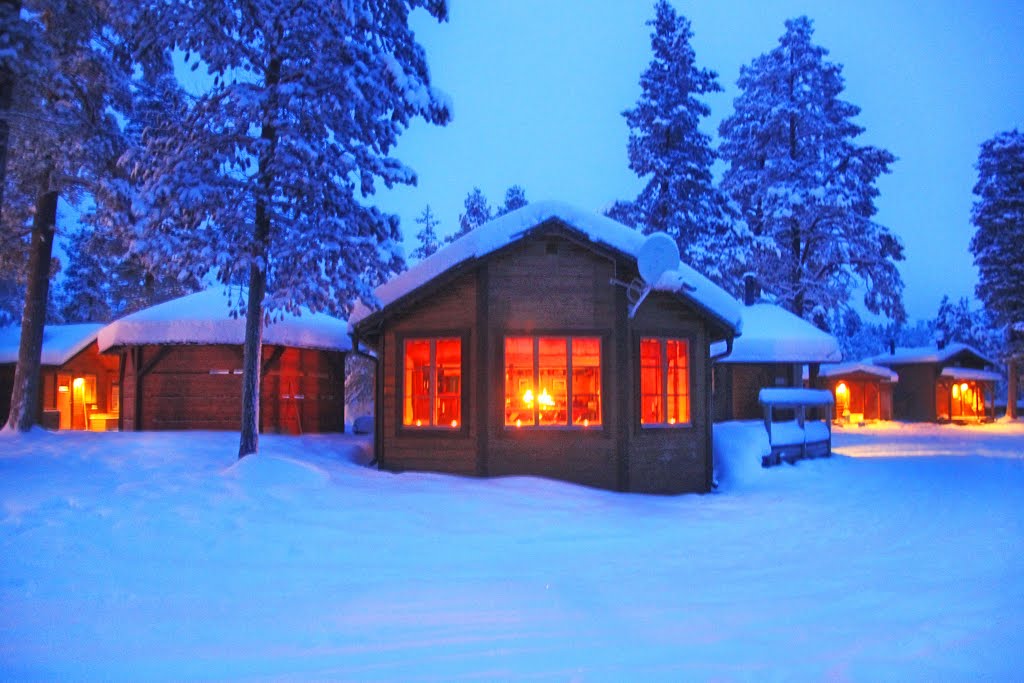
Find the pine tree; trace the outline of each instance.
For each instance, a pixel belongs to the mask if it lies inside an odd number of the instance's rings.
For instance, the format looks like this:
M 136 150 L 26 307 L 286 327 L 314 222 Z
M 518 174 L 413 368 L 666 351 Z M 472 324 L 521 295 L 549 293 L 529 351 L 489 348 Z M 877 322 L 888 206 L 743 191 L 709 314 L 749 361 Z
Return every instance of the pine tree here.
M 507 189 L 505 196 L 504 205 L 498 209 L 496 215 L 501 216 L 520 208 L 527 206 L 529 202 L 526 197 L 525 190 L 522 186 L 515 184 Z
M 221 0 L 201 4 L 145 0 L 137 18 L 144 30 L 185 53 L 188 63 L 212 76 L 212 83 L 179 113 L 180 123 L 154 127 L 148 134 L 145 153 L 131 161 L 149 205 L 137 250 L 173 262 L 182 274 L 202 277 L 212 271 L 221 283 L 245 281 L 247 289 L 240 457 L 256 452 L 262 327 L 283 311 L 298 313 L 300 305 L 344 316 L 356 297 L 372 302 L 372 286 L 402 266 L 398 218 L 367 204 L 379 181 L 388 187 L 415 183 L 415 173 L 388 153 L 415 116 L 442 125 L 450 118 L 445 97 L 431 87 L 425 54 L 408 25 L 410 11 L 421 8 L 439 21 L 448 18 L 444 0 L 373 0 L 366 2 L 279 0 Z
M 439 223 L 428 204 L 422 213 L 414 220 L 418 225 L 422 226 L 417 235 L 420 244 L 412 253 L 412 257 L 421 260 L 428 257 L 438 250 L 440 243 L 436 230 Z
M 972 210 L 972 221 L 977 229 L 970 245 L 979 274 L 976 293 L 995 323 L 1006 330 L 1005 356 L 1008 362 L 1009 374 L 1008 417 L 1016 418 L 1016 403 L 1020 368 L 1024 362 L 1024 135 L 1018 129 L 1001 133 L 982 144 L 977 164 L 978 181 L 973 190 L 977 198 Z
M 895 157 L 886 150 L 854 143 L 864 129 L 853 122 L 859 108 L 839 98 L 844 88 L 840 65 L 826 61 L 827 50 L 812 43 L 812 21 L 803 17 L 788 21 L 779 46 L 741 69 L 738 84 L 742 94 L 734 101 L 734 113 L 720 124 L 721 153 L 728 165 L 721 186 L 737 204 L 750 232 L 751 267 L 764 289 L 774 294 L 786 308 L 824 328 L 838 311 L 848 308 L 853 290 L 863 287 L 865 308 L 900 322 L 906 319 L 901 297 L 903 285 L 896 263 L 903 259 L 903 245 L 887 228 L 874 222 L 877 177 L 888 170 Z
M 73 0 L 25 0 L 23 12 L 4 26 L 7 44 L 2 71 L 12 70 L 14 86 L 5 119 L 10 126 L 2 223 L 4 242 L 27 242 L 27 263 L 24 267 L 25 297 L 21 317 L 21 336 L 8 427 L 26 432 L 37 420 L 42 339 L 50 295 L 49 289 L 59 198 L 76 204 L 83 196 L 82 187 L 102 183 L 106 169 L 123 150 L 124 142 L 118 118 L 130 112 L 133 68 L 123 37 L 121 20 L 126 8 L 117 0 L 101 0 L 86 3 Z
M 450 243 L 489 221 L 492 217 L 492 211 L 485 197 L 479 187 L 474 187 L 472 191 L 468 193 L 464 203 L 465 212 L 459 215 L 459 228 L 456 233 L 446 238 L 446 242 Z
M 699 129 L 703 120 L 710 115 L 710 109 L 699 97 L 722 90 L 714 71 L 697 67 L 689 20 L 677 14 L 667 0 L 659 0 L 655 6 L 655 18 L 647 23 L 654 28 L 651 37 L 652 60 L 641 76 L 641 95 L 635 107 L 624 112 L 630 131 L 628 150 L 630 168 L 647 181 L 634 202 L 619 206 L 619 214 L 646 232 L 665 232 L 675 239 L 685 260 L 730 289 L 738 289 L 736 242 L 726 199 L 714 186 L 711 168 L 716 158 L 710 137 Z

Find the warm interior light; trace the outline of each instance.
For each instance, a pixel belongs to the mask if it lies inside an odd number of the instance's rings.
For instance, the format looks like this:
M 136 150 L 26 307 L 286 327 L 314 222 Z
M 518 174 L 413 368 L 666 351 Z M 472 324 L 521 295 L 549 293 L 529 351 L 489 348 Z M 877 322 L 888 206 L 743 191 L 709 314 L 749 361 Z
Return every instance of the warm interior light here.
M 837 396 L 844 395 L 848 393 L 848 388 L 845 382 L 840 382 L 836 387 L 836 392 Z
M 69 389 L 66 385 L 60 385 L 57 390 L 61 393 L 66 393 L 70 390 Z
M 515 423 L 515 424 L 517 428 L 522 426 L 522 422 L 521 419 L 517 419 Z
M 674 417 L 670 417 L 668 421 L 668 423 L 672 425 L 676 424 L 676 420 Z
M 523 400 L 524 404 L 528 407 L 532 407 L 534 399 L 534 395 L 532 389 L 527 388 L 523 395 Z
M 554 401 L 548 392 L 546 388 L 542 388 L 541 394 L 537 398 L 538 403 L 542 409 L 545 408 L 550 408 L 554 406 Z
M 585 427 L 589 427 L 590 425 L 590 420 L 584 419 L 583 422 L 583 426 Z
M 458 426 L 458 421 L 456 420 L 452 420 L 451 425 L 452 428 L 457 428 Z
M 968 384 L 966 383 L 961 383 L 960 388 L 961 392 L 967 392 L 969 388 Z
M 73 380 L 73 387 L 76 389 L 80 389 L 84 384 L 84 378 L 80 377 L 78 377 Z
M 418 427 L 422 426 L 422 420 L 418 419 L 415 421 L 415 425 Z
M 952 387 L 951 392 L 952 398 L 955 399 L 959 398 L 959 386 L 955 384 Z

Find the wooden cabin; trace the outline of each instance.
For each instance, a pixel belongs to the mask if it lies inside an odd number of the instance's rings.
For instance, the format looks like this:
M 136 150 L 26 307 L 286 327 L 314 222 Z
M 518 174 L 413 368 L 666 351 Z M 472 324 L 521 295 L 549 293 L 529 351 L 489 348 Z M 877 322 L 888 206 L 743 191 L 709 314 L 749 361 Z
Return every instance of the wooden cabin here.
M 48 429 L 104 431 L 117 428 L 119 409 L 119 360 L 115 357 L 102 356 L 97 349 L 97 335 L 103 324 L 72 324 L 68 325 L 49 325 L 44 328 L 41 362 L 40 391 L 38 413 L 40 423 Z M 0 329 L 0 425 L 8 419 L 20 341 L 20 325 Z
M 376 407 L 376 456 L 380 467 L 393 471 L 424 470 L 476 476 L 536 475 L 612 490 L 666 493 L 709 491 L 712 480 L 710 343 L 730 339 L 738 332 L 738 302 L 676 258 L 661 269 L 651 267 L 650 239 L 610 219 L 554 202 L 539 202 L 510 213 L 474 230 L 375 290 L 377 310 L 357 306 L 352 319 L 355 342 L 369 346 L 379 358 Z
M 835 418 L 838 423 L 859 424 L 868 421 L 893 420 L 893 387 L 899 380 L 899 375 L 892 370 L 883 366 L 862 362 L 847 363 L 823 364 L 820 369 L 818 377 L 818 387 L 832 392 L 835 403 Z
M 895 348 L 888 354 L 873 357 L 873 363 L 887 367 L 899 374 L 899 380 L 893 391 L 893 414 L 896 419 L 911 421 L 984 421 L 994 419 L 994 399 L 995 385 L 1001 377 L 994 369 L 996 363 L 968 345 L 960 343 L 952 343 L 939 346 L 911 348 Z
M 838 341 L 831 335 L 818 329 L 808 322 L 779 306 L 767 303 L 751 303 L 742 307 L 742 336 L 736 339 L 731 352 L 717 359 L 714 368 L 714 417 L 716 421 L 760 419 L 763 415 L 758 393 L 764 388 L 799 388 L 804 386 L 804 367 L 808 366 L 812 387 L 820 364 L 842 360 Z
M 161 430 L 239 430 L 241 422 L 242 366 L 245 318 L 229 316 L 229 300 L 222 289 L 212 289 L 183 297 L 131 314 L 103 328 L 98 335 L 101 352 L 121 358 L 121 429 L 126 431 Z M 346 321 L 306 311 L 300 316 L 290 316 L 264 327 L 261 370 L 260 430 L 270 433 L 344 432 L 344 362 L 351 345 Z

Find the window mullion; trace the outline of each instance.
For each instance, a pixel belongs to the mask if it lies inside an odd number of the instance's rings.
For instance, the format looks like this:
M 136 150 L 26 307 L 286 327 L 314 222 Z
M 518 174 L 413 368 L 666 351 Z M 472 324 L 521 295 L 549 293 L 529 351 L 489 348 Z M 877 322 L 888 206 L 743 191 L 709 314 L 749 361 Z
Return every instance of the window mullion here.
M 669 392 L 669 381 L 667 347 L 667 339 L 663 338 L 659 340 L 660 353 L 662 368 L 662 380 L 663 406 L 664 410 L 663 419 L 663 424 L 670 424 L 670 414 L 669 416 L 670 405 L 668 400 Z
M 430 405 L 430 426 L 437 426 L 437 386 L 436 339 L 430 339 L 430 369 L 429 373 L 430 377 L 429 397 Z
M 566 363 L 567 371 L 566 385 L 567 389 L 567 397 L 566 395 L 567 408 L 566 412 L 567 416 L 567 423 L 570 427 L 575 424 L 574 412 L 574 406 L 573 367 L 572 363 L 573 355 L 573 336 L 567 337 L 567 359 Z

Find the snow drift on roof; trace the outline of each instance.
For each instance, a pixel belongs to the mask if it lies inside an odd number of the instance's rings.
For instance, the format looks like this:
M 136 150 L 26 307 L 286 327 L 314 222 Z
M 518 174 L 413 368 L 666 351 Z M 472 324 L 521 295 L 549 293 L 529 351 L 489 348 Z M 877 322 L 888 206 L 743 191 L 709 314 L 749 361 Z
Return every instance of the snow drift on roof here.
M 834 362 L 841 360 L 842 356 L 837 340 L 831 335 L 818 329 L 808 322 L 775 304 L 759 303 L 742 307 L 742 335 L 735 340 L 732 353 L 717 362 L 724 363 L 749 363 L 772 362 L 809 363 Z M 724 344 L 713 346 L 713 354 L 724 350 Z
M 563 202 L 539 201 L 499 217 L 477 228 L 378 287 L 374 293 L 381 309 L 386 307 L 462 263 L 482 257 L 520 239 L 530 230 L 551 219 L 557 219 L 595 244 L 602 244 L 635 258 L 647 236 L 605 216 L 579 210 Z M 682 294 L 710 312 L 735 331 L 739 331 L 741 324 L 740 310 L 742 306 L 729 294 L 687 265 L 681 263 L 678 269 L 664 274 L 660 280 L 652 285 L 653 290 Z M 369 307 L 359 303 L 352 314 L 351 321 L 354 325 L 372 313 Z
M 949 343 L 943 349 L 939 349 L 935 346 L 897 348 L 894 353 L 888 353 L 875 356 L 871 361 L 877 364 L 888 365 L 926 363 L 944 363 L 963 351 L 967 351 L 975 355 L 987 364 L 994 365 L 994 361 L 967 344 L 959 343 Z
M 97 338 L 97 333 L 103 328 L 103 324 L 95 323 L 83 323 L 85 324 L 49 325 L 44 327 L 41 365 L 57 366 L 62 365 L 84 349 Z M 0 328 L 0 363 L 16 363 L 18 359 L 21 329 L 20 325 Z
M 893 382 L 898 382 L 898 374 L 890 369 L 885 367 L 864 362 L 850 362 L 846 363 L 823 364 L 820 368 L 819 377 L 828 377 L 841 376 L 860 372 Z
M 940 374 L 943 377 L 952 378 L 956 380 L 979 381 L 999 382 L 1003 377 L 998 373 L 990 371 L 969 368 L 955 367 L 945 367 Z
M 99 333 L 99 347 L 102 352 L 116 346 L 152 344 L 244 344 L 245 317 L 233 318 L 229 315 L 228 295 L 224 289 L 214 288 L 169 301 L 131 314 L 104 327 Z M 346 321 L 319 313 L 314 314 L 304 308 L 301 316 L 285 315 L 284 319 L 264 327 L 263 338 L 264 344 L 326 350 L 343 351 L 352 348 Z

